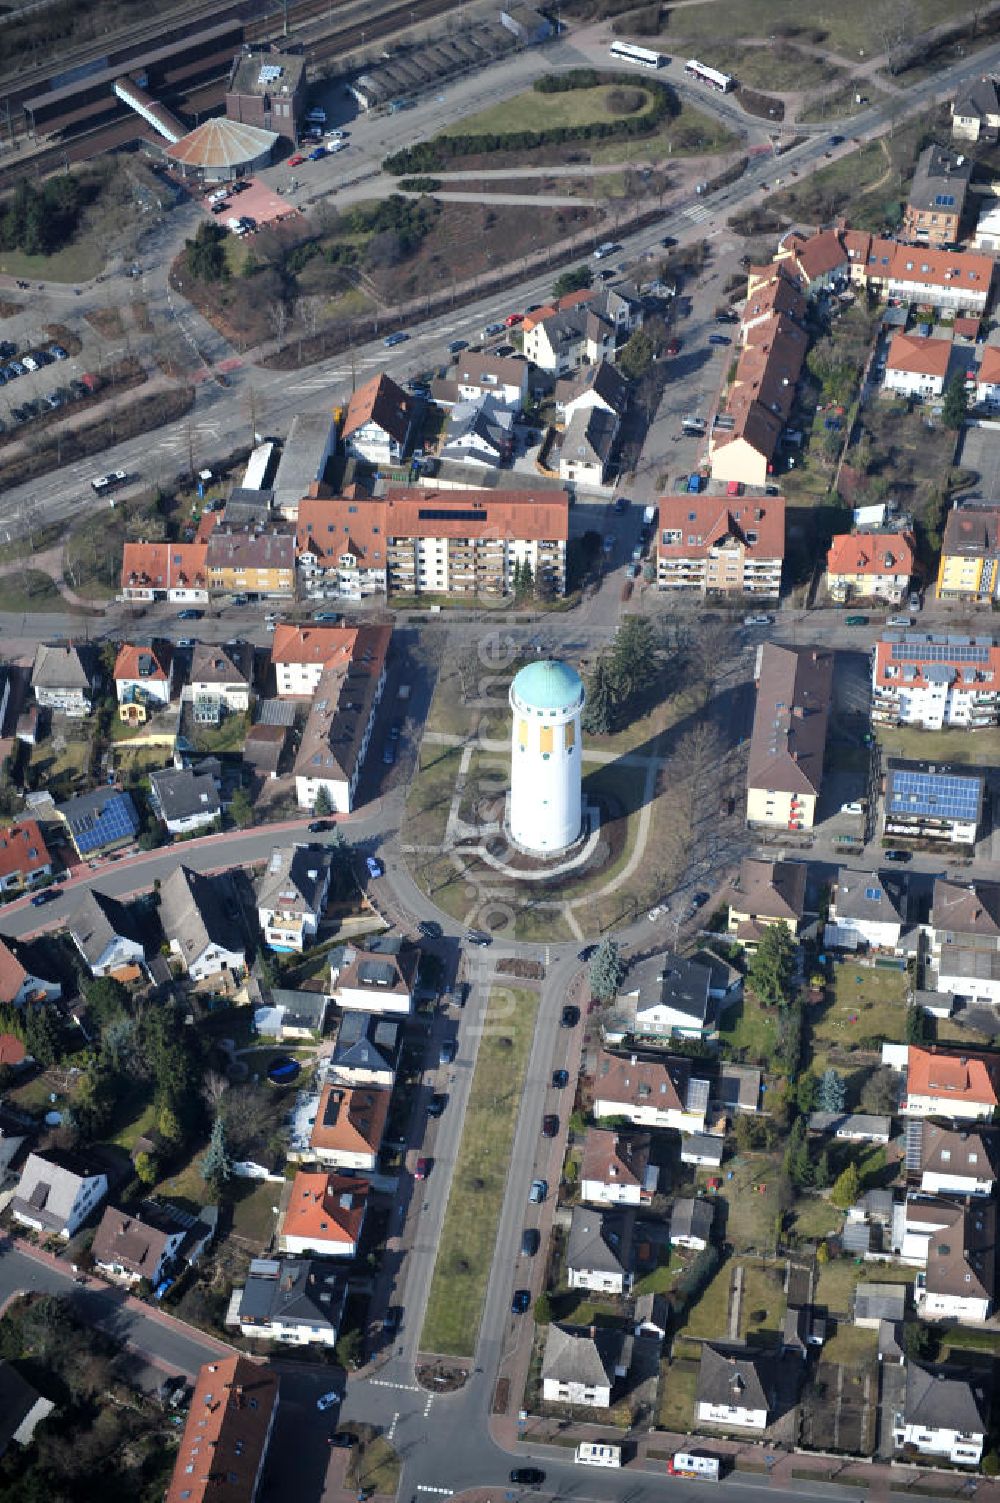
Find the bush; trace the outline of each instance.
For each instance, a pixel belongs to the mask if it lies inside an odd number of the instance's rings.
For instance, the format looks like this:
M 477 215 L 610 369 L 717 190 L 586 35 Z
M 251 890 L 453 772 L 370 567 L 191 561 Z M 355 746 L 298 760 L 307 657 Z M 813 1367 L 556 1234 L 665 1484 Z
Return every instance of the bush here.
M 594 68 L 581 68 L 559 73 L 548 73 L 535 80 L 533 86 L 536 91 L 542 93 L 551 93 L 568 92 L 579 89 L 595 87 L 601 81 L 597 72 Z
M 633 87 L 628 88 L 617 86 L 608 90 L 605 97 L 605 105 L 609 113 L 620 116 L 636 114 L 642 107 L 647 97 L 643 89 Z
M 435 192 L 441 189 L 442 183 L 440 179 L 427 176 L 420 176 L 405 179 L 401 181 L 400 188 L 408 192 L 413 192 L 425 194 Z

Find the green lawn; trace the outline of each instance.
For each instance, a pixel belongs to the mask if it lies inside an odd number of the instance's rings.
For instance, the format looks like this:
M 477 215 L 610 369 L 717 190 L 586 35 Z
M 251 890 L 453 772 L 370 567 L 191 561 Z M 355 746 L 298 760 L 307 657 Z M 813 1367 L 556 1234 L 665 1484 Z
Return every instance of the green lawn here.
M 853 1292 L 858 1282 L 888 1282 L 912 1283 L 915 1276 L 915 1269 L 887 1263 L 869 1264 L 849 1258 L 840 1257 L 817 1267 L 816 1303 L 849 1318 L 852 1314 Z
M 835 966 L 832 990 L 834 1000 L 812 1011 L 812 1032 L 814 1061 L 819 1069 L 831 1046 L 850 1048 L 863 1038 L 878 1037 L 902 1042 L 905 1029 L 906 972 L 888 969 L 860 967 L 849 962 Z
M 66 283 L 79 283 L 93 279 L 104 265 L 104 250 L 97 237 L 67 247 L 51 255 L 31 255 L 15 250 L 6 250 L 0 253 L 0 273 L 16 277 Z
M 858 1367 L 877 1360 L 878 1331 L 857 1327 L 846 1321 L 839 1321 L 833 1335 L 828 1337 L 823 1349 L 823 1361 L 853 1367 Z
M 233 1230 L 234 1234 L 252 1243 L 256 1243 L 261 1251 L 269 1243 L 276 1226 L 275 1209 L 278 1205 L 282 1187 L 278 1185 L 246 1180 L 232 1182 L 231 1191 L 233 1199 Z
M 56 609 L 69 609 L 50 576 L 37 570 L 29 568 L 0 578 L 0 611 L 10 613 L 50 612 Z
M 733 1262 L 727 1261 L 715 1274 L 698 1299 L 688 1310 L 684 1326 L 678 1334 L 685 1339 L 715 1340 L 722 1339 L 727 1335 L 729 1300 L 733 1270 Z
M 796 118 L 804 123 L 813 122 L 834 121 L 848 118 L 873 104 L 878 104 L 885 98 L 884 93 L 872 85 L 871 81 L 866 79 L 862 88 L 853 83 L 846 83 L 840 87 L 818 95 L 805 107 Z M 857 103 L 858 92 L 869 102 L 864 104 Z
M 196 751 L 208 755 L 217 755 L 242 751 L 250 721 L 249 714 L 243 713 L 224 714 L 218 726 L 210 726 L 200 725 L 192 727 L 191 735 Z
M 727 1208 L 725 1236 L 737 1252 L 761 1251 L 773 1247 L 775 1218 L 778 1212 L 777 1185 L 780 1169 L 780 1155 L 760 1152 L 744 1155 L 726 1165 L 726 1175 L 732 1173 L 732 1180 L 725 1176 L 719 1198 Z M 701 1171 L 699 1176 L 706 1179 L 710 1175 Z
M 807 21 L 825 32 L 824 46 L 844 54 L 846 59 L 855 60 L 863 48 L 866 58 L 885 51 L 879 25 L 881 12 L 867 0 L 839 0 L 838 4 L 825 3 L 808 13 Z M 777 27 L 803 25 L 803 12 L 798 0 L 755 0 L 752 6 L 735 7 L 726 13 L 725 31 L 731 39 L 770 37 Z M 720 38 L 719 16 L 715 5 L 702 5 L 674 9 L 670 14 L 670 34 L 673 48 L 701 46 L 697 55 L 710 64 L 714 62 L 714 49 Z M 913 0 L 907 11 L 907 35 L 912 38 L 928 27 L 953 19 L 969 16 L 980 7 L 972 0 Z
M 754 997 L 745 994 L 741 1000 L 726 1010 L 719 1031 L 720 1040 L 725 1048 L 727 1056 L 750 1063 L 765 1063 L 770 1057 L 775 1047 L 777 1036 L 777 1017 L 773 1014 L 766 1013 Z
M 839 1231 L 843 1223 L 843 1214 L 828 1201 L 818 1195 L 802 1195 L 796 1202 L 794 1209 L 795 1232 L 802 1238 L 818 1241 Z
M 476 135 L 497 134 L 525 130 L 543 130 L 596 123 L 618 123 L 624 118 L 636 118 L 649 109 L 652 97 L 645 91 L 646 102 L 641 110 L 627 117 L 615 113 L 607 108 L 608 84 L 586 89 L 574 89 L 559 93 L 545 93 L 532 89 L 474 114 L 464 117 L 441 130 L 440 135 Z
M 491 990 L 442 1232 L 420 1345 L 427 1352 L 471 1357 L 474 1352 L 493 1255 L 525 1070 L 533 1039 L 538 1001 L 537 992 L 507 987 Z
M 807 92 L 840 79 L 843 75 L 842 69 L 822 58 L 818 58 L 789 45 L 780 43 L 771 46 L 738 47 L 721 44 L 713 46 L 711 65 L 736 77 L 743 86 L 771 93 L 798 91 Z
M 783 1264 L 743 1263 L 743 1283 L 740 1309 L 739 1334 L 741 1338 L 778 1339 L 788 1302 L 783 1290 Z
M 963 730 L 922 731 L 911 727 L 891 728 L 883 727 L 878 729 L 878 739 L 885 757 L 893 756 L 937 762 L 1000 766 L 1000 728 L 993 727 L 975 731 Z
M 65 730 L 60 723 L 56 722 L 56 729 L 31 748 L 30 763 L 36 769 L 38 780 L 33 786 L 46 789 L 58 800 L 81 790 L 88 777 L 90 742 L 86 729 L 88 721 L 78 722 Z
M 656 131 L 645 137 L 626 137 L 596 142 L 588 149 L 591 163 L 602 165 L 638 163 L 665 164 L 673 157 L 724 153 L 738 149 L 739 140 L 714 117 L 684 103 L 675 118 L 662 122 Z
M 658 1423 L 661 1428 L 668 1431 L 684 1433 L 690 1429 L 694 1421 L 695 1400 L 698 1376 L 698 1364 L 690 1361 L 676 1361 L 665 1367 L 661 1379 Z
M 350 1423 L 342 1427 L 357 1436 L 360 1443 L 352 1449 L 345 1476 L 346 1485 L 352 1489 L 372 1488 L 378 1496 L 394 1497 L 398 1489 L 401 1470 L 400 1458 L 389 1440 L 371 1425 Z
M 407 842 L 417 845 L 439 845 L 443 843 L 449 813 L 461 764 L 462 749 L 424 742 L 421 746 L 416 772 L 407 795 L 405 832 Z

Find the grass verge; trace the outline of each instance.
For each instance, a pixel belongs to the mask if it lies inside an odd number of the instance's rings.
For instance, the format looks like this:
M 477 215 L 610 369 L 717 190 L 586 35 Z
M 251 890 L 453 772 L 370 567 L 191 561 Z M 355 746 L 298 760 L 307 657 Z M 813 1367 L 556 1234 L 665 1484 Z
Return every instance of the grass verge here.
M 421 1338 L 421 1348 L 428 1352 L 468 1357 L 473 1356 L 492 1259 L 524 1076 L 534 1031 L 539 995 L 522 988 L 494 988 L 490 993 L 464 1125 L 463 1136 L 455 1168 Z

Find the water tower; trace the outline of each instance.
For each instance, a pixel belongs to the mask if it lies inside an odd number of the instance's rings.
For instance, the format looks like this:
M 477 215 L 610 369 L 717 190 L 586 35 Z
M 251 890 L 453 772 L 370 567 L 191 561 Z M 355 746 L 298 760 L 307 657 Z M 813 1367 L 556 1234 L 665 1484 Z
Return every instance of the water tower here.
M 531 663 L 519 671 L 511 684 L 509 699 L 513 714 L 511 784 L 508 812 L 508 831 L 513 843 L 535 855 L 558 854 L 574 844 L 581 832 L 582 810 L 581 717 L 585 696 L 582 680 L 573 668 L 558 660 L 544 659 Z

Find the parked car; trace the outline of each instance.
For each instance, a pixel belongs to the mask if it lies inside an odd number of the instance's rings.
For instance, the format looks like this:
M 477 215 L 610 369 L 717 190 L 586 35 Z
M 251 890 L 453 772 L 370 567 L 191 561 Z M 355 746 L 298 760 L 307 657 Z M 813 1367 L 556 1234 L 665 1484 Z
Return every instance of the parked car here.
M 864 813 L 864 806 L 859 800 L 852 800 L 841 805 L 840 812 L 845 814 L 860 815 Z
M 319 612 L 313 618 L 316 623 L 329 624 L 335 624 L 341 620 L 341 614 L 338 612 Z
M 317 1409 L 322 1412 L 332 1407 L 341 1400 L 341 1394 L 336 1391 L 330 1391 L 320 1397 L 316 1402 Z
M 723 346 L 727 347 L 731 345 L 731 337 L 714 333 L 708 336 L 708 344 L 715 346 Z
M 557 1115 L 553 1114 L 547 1114 L 543 1117 L 542 1126 L 542 1135 L 547 1138 L 553 1138 L 557 1136 L 559 1129 L 559 1119 Z
M 63 347 L 57 344 L 50 347 L 48 353 L 57 361 L 62 361 L 69 358 L 68 353 Z
M 424 921 L 418 922 L 417 927 L 418 932 L 425 938 L 440 938 L 443 932 L 442 927 L 437 921 Z
M 509 329 L 523 322 L 524 314 L 515 312 L 508 315 L 504 321 L 504 326 Z
M 546 1200 L 548 1192 L 548 1182 L 543 1178 L 539 1178 L 532 1181 L 529 1193 L 529 1200 L 531 1203 L 538 1204 L 542 1203 Z
M 885 860 L 896 863 L 908 863 L 912 858 L 912 854 L 909 850 L 897 849 L 888 849 L 883 852 Z
M 888 618 L 886 624 L 890 628 L 908 628 L 914 625 L 912 618 L 908 615 L 897 615 Z
M 448 349 L 450 353 L 455 354 L 467 348 L 468 348 L 468 341 L 461 339 L 456 339 L 449 344 Z
M 580 1008 L 574 1005 L 567 1005 L 563 1007 L 561 1015 L 561 1026 L 568 1028 L 573 1028 L 580 1022 Z
M 451 1064 L 455 1061 L 457 1054 L 457 1041 L 454 1039 L 446 1039 L 441 1043 L 439 1051 L 439 1061 L 441 1065 Z
M 555 1069 L 552 1074 L 552 1086 L 557 1089 L 563 1089 L 568 1085 L 569 1079 L 569 1072 L 565 1069 Z
M 396 745 L 390 740 L 383 745 L 382 754 L 382 761 L 387 766 L 391 766 L 395 763 L 396 757 Z
M 767 626 L 774 624 L 774 616 L 769 614 L 761 613 L 746 615 L 743 619 L 743 623 L 745 627 Z
M 868 625 L 868 618 L 866 615 L 850 615 L 845 618 L 845 625 L 851 627 Z
M 342 1431 L 344 1432 L 334 1432 L 328 1438 L 328 1444 L 336 1448 L 342 1448 L 347 1449 L 353 1447 L 356 1442 L 356 1437 L 350 1432 Z
M 469 930 L 466 935 L 466 942 L 469 944 L 479 948 L 488 948 L 492 943 L 492 936 L 481 930 Z
M 392 348 L 408 340 L 410 336 L 406 332 L 399 331 L 385 337 L 383 343 L 386 348 Z
M 512 1313 L 517 1314 L 522 1314 L 527 1312 L 530 1307 L 531 1301 L 531 1295 L 529 1290 L 521 1289 L 514 1292 L 511 1305 Z
M 306 159 L 305 156 L 299 153 L 294 153 L 288 160 L 287 166 L 292 167 L 296 167 L 304 163 Z
M 432 1118 L 436 1119 L 441 1117 L 445 1109 L 449 1097 L 444 1093 L 434 1093 L 427 1107 L 427 1115 Z
M 330 828 L 329 822 L 325 820 L 314 820 L 307 825 L 307 833 L 322 833 L 326 831 Z
M 522 1232 L 521 1247 L 522 1256 L 534 1257 L 540 1247 L 540 1232 L 535 1228 L 527 1228 Z
M 35 894 L 31 899 L 32 906 L 39 907 L 44 905 L 55 899 L 59 894 L 55 891 L 51 889 L 46 889 Z
M 577 959 L 582 962 L 588 962 L 596 952 L 598 946 L 593 944 L 586 946 L 578 952 Z
M 308 160 L 313 161 L 319 160 L 327 154 L 325 146 L 319 145 L 311 150 L 308 154 Z
M 385 869 L 383 864 L 375 857 L 369 856 L 366 859 L 366 865 L 369 876 L 374 879 L 382 877 Z
M 429 1157 L 421 1156 L 417 1161 L 414 1172 L 414 1179 L 418 1181 L 423 1181 L 428 1177 L 432 1165 L 432 1161 Z
M 682 347 L 682 342 L 678 337 L 673 337 L 668 342 L 664 351 L 668 357 L 674 357 L 678 355 Z
M 487 338 L 504 333 L 504 327 L 503 323 L 497 322 L 492 322 L 483 328 L 483 336 Z
M 510 1480 L 513 1484 L 537 1487 L 542 1485 L 545 1480 L 545 1472 L 539 1468 L 529 1467 L 511 1469 Z
M 183 621 L 192 621 L 202 619 L 204 613 L 201 610 L 188 608 L 178 613 L 177 619 Z

